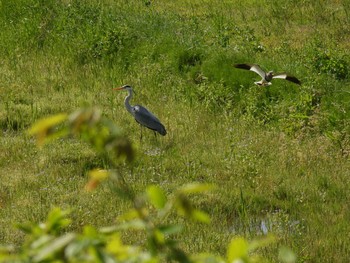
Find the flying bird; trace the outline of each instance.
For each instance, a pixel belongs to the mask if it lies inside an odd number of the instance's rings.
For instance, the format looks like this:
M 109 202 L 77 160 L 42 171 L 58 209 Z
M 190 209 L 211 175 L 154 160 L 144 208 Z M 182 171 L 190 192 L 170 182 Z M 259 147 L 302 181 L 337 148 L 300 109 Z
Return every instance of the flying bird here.
M 113 89 L 116 90 L 124 90 L 128 91 L 128 95 L 125 98 L 125 99 L 124 103 L 127 110 L 135 119 L 140 125 L 141 127 L 141 135 L 140 139 L 142 139 L 142 127 L 144 126 L 154 131 L 155 135 L 156 135 L 156 131 L 157 132 L 163 136 L 167 134 L 166 130 L 164 126 L 154 114 L 153 114 L 144 107 L 140 105 L 131 106 L 129 102 L 133 96 L 133 90 L 131 86 L 129 85 L 124 85 L 124 86 L 116 88 Z
M 256 73 L 262 77 L 261 81 L 254 82 L 256 85 L 261 86 L 267 86 L 272 84 L 271 80 L 276 78 L 283 79 L 293 82 L 301 86 L 301 82 L 296 77 L 288 75 L 289 74 L 283 73 L 275 73 L 272 71 L 266 72 L 262 70 L 260 66 L 256 64 L 235 64 L 234 67 L 238 68 L 252 71 Z

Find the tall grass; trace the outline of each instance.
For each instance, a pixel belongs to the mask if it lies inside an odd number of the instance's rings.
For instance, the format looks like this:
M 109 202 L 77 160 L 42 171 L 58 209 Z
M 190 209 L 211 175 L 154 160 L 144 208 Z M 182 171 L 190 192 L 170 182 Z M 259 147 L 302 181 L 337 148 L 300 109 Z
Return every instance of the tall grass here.
M 188 223 L 182 239 L 185 249 L 191 251 L 207 250 L 223 252 L 231 235 L 243 235 L 249 238 L 264 235 L 265 227 L 278 237 L 278 245 L 288 245 L 298 254 L 300 261 L 316 261 L 319 257 L 326 261 L 342 261 L 349 254 L 347 237 L 349 214 L 349 134 L 350 91 L 349 80 L 349 20 L 345 1 L 291 1 L 287 3 L 271 1 L 150 1 L 53 1 L 16 0 L 1 2 L 0 79 L 0 177 L 0 243 L 21 243 L 23 238 L 10 227 L 13 222 L 40 221 L 53 206 L 72 207 L 77 221 L 71 228 L 78 230 L 85 224 L 103 226 L 114 220 L 125 208 L 123 202 L 111 194 L 107 185 L 92 195 L 82 191 L 87 169 L 106 166 L 102 157 L 92 153 L 86 145 L 72 139 L 62 140 L 38 150 L 25 132 L 29 125 L 41 117 L 60 112 L 68 112 L 83 106 L 98 106 L 105 115 L 115 120 L 135 143 L 139 153 L 132 167 L 122 164 L 120 168 L 137 191 L 151 183 L 159 184 L 169 192 L 180 184 L 195 181 L 215 183 L 221 190 L 196 203 L 213 216 L 213 225 L 198 226 Z M 168 130 L 167 137 L 154 139 L 151 132 L 139 143 L 139 126 L 124 109 L 123 101 L 125 94 L 115 93 L 111 88 L 128 83 L 135 87 L 136 95 L 132 102 L 146 106 L 160 118 Z M 272 86 L 262 89 L 254 86 L 255 74 L 234 69 L 231 65 L 243 62 L 258 63 L 265 68 L 288 72 L 303 80 L 301 87 L 277 79 Z M 272 248 L 264 252 L 274 261 L 277 252 Z M 137 235 L 124 238 L 134 240 Z

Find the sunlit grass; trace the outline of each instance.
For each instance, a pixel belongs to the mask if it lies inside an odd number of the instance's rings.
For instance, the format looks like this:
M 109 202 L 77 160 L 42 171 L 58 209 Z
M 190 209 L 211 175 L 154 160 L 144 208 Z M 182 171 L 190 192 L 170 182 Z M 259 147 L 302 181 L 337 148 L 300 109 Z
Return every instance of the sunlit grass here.
M 70 228 L 79 231 L 84 224 L 102 226 L 110 224 L 127 206 L 104 185 L 91 194 L 84 191 L 87 171 L 97 167 L 107 168 L 103 158 L 79 141 L 69 138 L 38 148 L 25 131 L 31 124 L 40 118 L 61 112 L 70 112 L 80 107 L 97 106 L 122 129 L 134 143 L 137 150 L 136 160 L 130 165 L 121 163 L 119 168 L 135 191 L 141 192 L 148 184 L 158 184 L 169 193 L 182 184 L 195 181 L 218 184 L 217 191 L 195 202 L 212 216 L 212 224 L 207 226 L 186 223 L 184 233 L 179 236 L 186 250 L 224 252 L 232 235 L 243 235 L 250 239 L 264 234 L 260 224 L 265 223 L 268 231 L 277 235 L 277 244 L 291 247 L 303 261 L 340 259 L 349 254 L 347 237 L 349 213 L 349 136 L 349 76 L 337 79 L 337 61 L 350 65 L 347 49 L 349 42 L 349 20 L 345 1 L 289 3 L 265 1 L 157 1 L 147 5 L 145 1 L 75 3 L 70 1 L 38 7 L 28 0 L 28 8 L 22 8 L 23 0 L 4 3 L 0 20 L 2 26 L 0 52 L 3 58 L 0 62 L 0 242 L 20 244 L 23 237 L 11 227 L 16 222 L 41 221 L 52 207 L 72 208 L 75 222 Z M 144 138 L 140 142 L 140 127 L 125 109 L 123 101 L 126 94 L 111 89 L 124 84 L 132 84 L 136 93 L 131 103 L 145 106 L 158 116 L 168 130 L 167 136 L 155 138 L 152 131 L 144 129 Z M 264 68 L 288 72 L 301 78 L 304 85 L 300 87 L 280 80 L 264 90 L 252 85 L 257 76 L 250 72 L 243 72 L 231 67 L 235 62 L 260 63 Z M 276 259 L 277 250 L 273 248 L 264 251 L 269 258 Z M 141 238 L 136 232 L 124 239 L 133 240 Z M 323 52 L 329 56 L 316 56 Z

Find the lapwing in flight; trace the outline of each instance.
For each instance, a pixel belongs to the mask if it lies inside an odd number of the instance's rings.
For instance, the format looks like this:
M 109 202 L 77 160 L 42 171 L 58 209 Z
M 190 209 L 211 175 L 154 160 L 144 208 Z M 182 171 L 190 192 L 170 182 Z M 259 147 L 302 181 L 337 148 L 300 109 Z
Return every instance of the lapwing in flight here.
M 276 78 L 283 79 L 290 81 L 299 85 L 301 85 L 301 84 L 300 80 L 293 76 L 289 75 L 286 73 L 275 73 L 272 71 L 266 72 L 262 70 L 260 66 L 256 64 L 235 64 L 234 67 L 238 68 L 252 71 L 260 75 L 262 78 L 260 81 L 254 82 L 256 85 L 261 86 L 267 86 L 272 84 L 271 80 Z

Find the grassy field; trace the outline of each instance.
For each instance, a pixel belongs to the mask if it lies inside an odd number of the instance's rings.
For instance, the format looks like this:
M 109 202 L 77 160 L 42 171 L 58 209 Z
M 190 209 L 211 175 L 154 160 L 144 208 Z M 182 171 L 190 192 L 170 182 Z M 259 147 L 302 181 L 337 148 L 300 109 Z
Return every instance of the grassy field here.
M 111 193 L 108 183 L 90 194 L 84 191 L 88 170 L 97 167 L 107 168 L 103 158 L 91 150 L 88 145 L 72 138 L 60 139 L 39 149 L 26 131 L 37 119 L 61 112 L 69 113 L 80 107 L 96 106 L 117 124 L 134 143 L 137 155 L 132 165 L 122 163 L 119 168 L 135 191 L 140 193 L 148 184 L 157 184 L 170 193 L 179 186 L 193 181 L 217 184 L 218 190 L 202 198 L 194 198 L 195 203 L 212 217 L 212 223 L 204 226 L 184 221 L 185 230 L 179 237 L 185 250 L 192 252 L 208 251 L 223 255 L 232 236 L 243 236 L 251 240 L 272 232 L 277 238 L 277 243 L 260 252 L 272 261 L 277 261 L 278 247 L 287 245 L 298 255 L 298 262 L 346 262 L 350 254 L 350 205 L 350 135 L 350 2 L 346 0 L 240 1 L 233 0 L 201 1 L 197 0 L 121 1 L 66 1 L 13 0 L 0 3 L 0 243 L 20 245 L 24 236 L 12 226 L 15 222 L 42 221 L 53 207 L 72 208 L 74 222 L 69 228 L 77 232 L 85 225 L 108 226 L 130 206 Z M 152 132 L 144 130 L 144 137 L 141 143 L 139 126 L 125 110 L 123 101 L 126 93 L 111 90 L 124 84 L 131 84 L 136 92 L 132 103 L 144 105 L 158 116 L 167 128 L 168 135 L 155 139 Z M 255 86 L 253 82 L 259 80 L 254 73 L 233 68 L 234 63 L 257 63 L 267 70 L 286 71 L 302 80 L 302 87 L 279 79 L 266 89 Z M 139 235 L 123 237 L 128 241 L 138 240 Z

